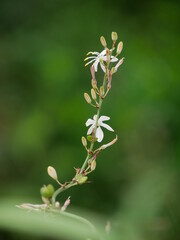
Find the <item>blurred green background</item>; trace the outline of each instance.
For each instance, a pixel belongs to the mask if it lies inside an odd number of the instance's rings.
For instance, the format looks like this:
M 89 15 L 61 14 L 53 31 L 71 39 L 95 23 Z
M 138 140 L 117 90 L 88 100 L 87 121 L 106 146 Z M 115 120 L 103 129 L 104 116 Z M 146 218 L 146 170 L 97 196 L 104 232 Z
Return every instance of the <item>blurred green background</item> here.
M 111 45 L 111 32 L 116 31 L 124 46 L 122 55 L 125 59 L 124 63 L 118 72 L 114 76 L 112 84 L 112 90 L 104 102 L 102 113 L 111 117 L 110 124 L 119 136 L 119 140 L 114 146 L 100 154 L 97 163 L 97 170 L 89 177 L 92 183 L 71 189 L 58 198 L 61 203 L 71 195 L 71 204 L 69 212 L 76 208 L 103 216 L 104 222 L 111 218 L 112 229 L 117 232 L 119 239 L 128 240 L 174 240 L 179 239 L 180 209 L 179 204 L 180 200 L 179 181 L 180 165 L 179 161 L 180 153 L 180 92 L 180 69 L 179 65 L 180 53 L 180 8 L 179 1 L 135 1 L 115 0 L 111 1 L 95 0 L 88 1 L 76 0 L 37 0 L 26 1 L 0 0 L 0 188 L 0 203 L 17 198 L 17 204 L 28 202 L 41 203 L 39 189 L 44 184 L 52 183 L 57 187 L 47 174 L 46 169 L 48 165 L 54 166 L 57 170 L 60 180 L 65 181 L 71 179 L 74 173 L 73 167 L 81 166 L 86 154 L 81 144 L 81 136 L 86 134 L 85 121 L 94 114 L 94 109 L 87 105 L 83 97 L 83 93 L 89 91 L 91 77 L 89 69 L 84 67 L 83 59 L 88 51 L 103 51 L 99 39 L 102 34 Z M 5 227 L 1 226 L 2 217 L 0 224 L 0 239 L 31 239 L 29 235 L 13 229 L 11 223 Z M 114 135 L 106 131 L 104 143 L 112 139 Z M 33 239 L 52 239 L 40 234 Z

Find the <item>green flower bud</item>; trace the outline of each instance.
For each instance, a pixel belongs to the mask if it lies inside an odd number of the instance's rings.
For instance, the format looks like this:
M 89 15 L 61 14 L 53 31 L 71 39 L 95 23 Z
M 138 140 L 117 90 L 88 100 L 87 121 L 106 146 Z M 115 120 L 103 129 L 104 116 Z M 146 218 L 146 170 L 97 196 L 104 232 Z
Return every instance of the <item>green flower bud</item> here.
M 96 93 L 94 89 L 92 87 L 91 91 L 91 95 L 94 101 L 95 99 L 96 101 Z
M 88 178 L 87 176 L 83 176 L 82 174 L 77 174 L 75 177 L 75 180 L 79 183 L 77 184 L 81 184 L 80 185 L 86 182 Z
M 107 46 L 107 44 L 105 39 L 102 35 L 100 38 L 100 41 L 103 47 L 106 48 Z
M 117 47 L 117 54 L 119 55 L 121 52 L 123 48 L 123 42 L 122 41 L 120 42 L 119 43 Z
M 95 143 L 97 140 L 97 138 L 93 139 L 93 136 L 92 135 L 88 135 L 87 138 L 88 141 L 91 142 L 94 140 Z
M 84 93 L 84 97 L 87 102 L 87 103 L 91 104 L 91 100 L 90 96 L 86 93 Z
M 111 35 L 112 40 L 113 42 L 117 41 L 118 37 L 117 33 L 116 32 L 112 32 Z
M 50 184 L 47 186 L 44 185 L 40 190 L 41 196 L 45 198 L 51 198 L 53 195 L 55 190 L 54 189 L 53 185 Z
M 96 160 L 93 160 L 91 164 L 91 171 L 94 171 L 96 167 Z
M 84 147 L 88 146 L 87 145 L 87 141 L 85 137 L 82 137 L 81 140 Z
M 100 94 L 102 98 L 104 95 L 104 87 L 102 85 L 100 88 Z

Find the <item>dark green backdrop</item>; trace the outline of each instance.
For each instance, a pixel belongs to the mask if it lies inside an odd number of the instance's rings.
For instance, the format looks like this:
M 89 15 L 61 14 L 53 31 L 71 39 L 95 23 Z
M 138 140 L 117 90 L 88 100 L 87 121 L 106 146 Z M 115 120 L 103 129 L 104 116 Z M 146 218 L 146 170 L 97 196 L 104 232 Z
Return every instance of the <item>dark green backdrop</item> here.
M 112 31 L 116 31 L 124 44 L 123 54 L 125 60 L 123 65 L 114 77 L 112 84 L 112 90 L 103 105 L 102 113 L 111 117 L 110 125 L 115 129 L 119 137 L 118 142 L 99 156 L 96 170 L 90 177 L 91 183 L 68 191 L 58 199 L 62 202 L 71 194 L 71 206 L 89 210 L 106 216 L 119 215 L 127 209 L 131 220 L 137 222 L 143 215 L 145 211 L 150 212 L 138 226 L 144 239 L 151 240 L 174 240 L 179 239 L 179 228 L 180 220 L 179 197 L 180 117 L 180 83 L 179 79 L 180 73 L 179 67 L 180 51 L 179 43 L 180 15 L 180 7 L 178 1 L 127 1 L 123 0 L 109 1 L 38 0 L 24 1 L 0 0 L 0 189 L 0 200 L 18 197 L 19 201 L 26 202 L 33 198 L 35 202 L 40 202 L 39 188 L 45 183 L 53 183 L 46 173 L 47 166 L 51 165 L 55 167 L 62 181 L 68 180 L 74 173 L 73 167 L 80 167 L 85 157 L 85 152 L 81 144 L 81 136 L 86 134 L 85 121 L 95 113 L 83 100 L 83 93 L 90 90 L 90 82 L 91 78 L 89 68 L 85 68 L 83 60 L 88 51 L 101 51 L 102 47 L 99 41 L 100 36 L 104 35 L 109 44 Z M 1 235 L 3 239 L 25 239 L 24 235 L 16 235 L 2 228 Z M 110 140 L 115 136 L 106 132 L 106 141 Z

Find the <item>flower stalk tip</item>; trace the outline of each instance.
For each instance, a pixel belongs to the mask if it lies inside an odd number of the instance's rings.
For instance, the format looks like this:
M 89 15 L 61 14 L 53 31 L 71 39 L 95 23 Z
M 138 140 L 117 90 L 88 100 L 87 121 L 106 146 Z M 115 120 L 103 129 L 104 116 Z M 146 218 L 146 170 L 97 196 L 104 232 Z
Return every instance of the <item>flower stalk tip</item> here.
M 58 179 L 56 171 L 52 166 L 49 166 L 47 169 L 48 175 L 52 178 L 57 181 Z
M 84 136 L 81 138 L 82 144 L 86 149 L 87 145 L 87 141 L 85 137 Z
M 123 47 L 123 42 L 122 41 L 120 42 L 119 43 L 117 47 L 117 52 L 116 50 L 118 56 L 122 51 Z
M 118 37 L 117 33 L 116 32 L 112 32 L 111 35 L 112 41 L 115 42 L 117 41 Z
M 104 36 L 101 36 L 100 39 L 100 41 L 103 47 L 106 48 L 107 46 L 106 40 L 105 40 Z
M 84 92 L 84 97 L 87 103 L 90 104 L 92 103 L 90 102 L 92 102 L 90 97 L 89 94 L 85 93 Z

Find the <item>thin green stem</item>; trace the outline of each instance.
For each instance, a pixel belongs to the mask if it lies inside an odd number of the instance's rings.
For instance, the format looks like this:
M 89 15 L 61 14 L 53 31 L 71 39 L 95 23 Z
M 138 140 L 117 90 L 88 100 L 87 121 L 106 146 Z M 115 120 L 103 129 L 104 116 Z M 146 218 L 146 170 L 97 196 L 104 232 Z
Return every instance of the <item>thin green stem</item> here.
M 74 182 L 70 182 L 69 184 L 64 187 L 61 187 L 55 191 L 52 197 L 52 204 L 54 205 L 56 201 L 56 197 L 62 192 L 72 187 L 73 186 L 77 185 L 76 181 L 74 184 Z
M 56 201 L 56 197 L 62 192 L 76 185 L 77 185 L 77 183 L 72 181 L 64 187 L 60 187 L 60 188 L 56 190 L 52 197 L 52 204 L 54 205 Z M 92 141 L 86 158 L 80 170 L 80 174 L 81 173 L 85 170 L 89 160 L 91 158 L 94 145 L 94 143 L 96 142 Z M 99 100 L 98 105 L 97 114 L 94 130 L 94 134 L 96 137 L 97 126 L 98 128 L 98 122 L 100 115 L 100 113 L 102 105 L 103 100 L 102 96 L 99 96 Z M 106 72 L 104 76 L 103 85 L 104 89 L 105 89 L 107 78 L 107 69 Z

